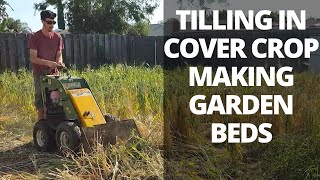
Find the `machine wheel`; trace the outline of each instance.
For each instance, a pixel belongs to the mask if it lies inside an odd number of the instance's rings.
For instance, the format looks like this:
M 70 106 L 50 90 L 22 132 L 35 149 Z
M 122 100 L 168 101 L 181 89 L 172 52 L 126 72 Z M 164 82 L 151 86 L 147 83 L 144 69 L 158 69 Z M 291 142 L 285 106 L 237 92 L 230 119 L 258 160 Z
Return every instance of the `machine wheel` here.
M 107 123 L 108 122 L 113 122 L 117 121 L 117 120 L 116 116 L 115 116 L 111 114 L 107 114 L 105 115 L 104 116 L 104 117 Z
M 56 146 L 55 137 L 54 131 L 50 128 L 45 120 L 40 120 L 34 125 L 33 134 L 34 144 L 36 149 L 41 152 L 51 152 L 55 150 L 56 150 Z
M 71 150 L 75 152 L 76 152 L 79 150 L 81 142 L 81 132 L 80 128 L 77 124 L 73 122 L 69 122 L 65 121 L 65 122 L 60 123 L 57 129 L 56 134 L 56 138 L 57 146 L 59 149 L 60 150 Z

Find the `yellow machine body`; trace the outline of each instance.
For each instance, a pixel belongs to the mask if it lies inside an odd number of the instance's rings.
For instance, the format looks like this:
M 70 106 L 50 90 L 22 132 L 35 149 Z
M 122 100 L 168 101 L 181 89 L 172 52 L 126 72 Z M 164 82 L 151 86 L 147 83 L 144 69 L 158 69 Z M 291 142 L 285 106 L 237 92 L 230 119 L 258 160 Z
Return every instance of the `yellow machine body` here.
M 75 108 L 80 120 L 82 126 L 85 127 L 93 127 L 97 125 L 101 125 L 106 123 L 105 119 L 96 101 L 93 96 L 92 92 L 87 88 L 81 88 L 83 89 L 79 89 L 67 90 L 67 94 L 68 94 Z

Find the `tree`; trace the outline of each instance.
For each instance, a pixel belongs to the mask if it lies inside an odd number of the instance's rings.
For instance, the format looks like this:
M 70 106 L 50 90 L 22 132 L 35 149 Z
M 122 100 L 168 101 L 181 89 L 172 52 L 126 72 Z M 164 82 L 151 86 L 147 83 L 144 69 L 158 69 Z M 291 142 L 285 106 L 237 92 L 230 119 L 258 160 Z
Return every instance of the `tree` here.
M 6 8 L 7 6 L 11 8 L 12 9 L 10 5 L 5 1 L 4 0 L 0 0 L 0 32 L 4 32 L 6 31 L 7 21 L 8 15 L 6 11 Z
M 155 2 L 159 0 L 147 0 L 149 1 L 141 0 L 75 0 L 65 0 L 62 4 L 66 12 L 65 12 L 68 27 L 70 32 L 81 33 L 90 33 L 113 34 L 122 34 L 126 33 L 136 25 L 140 25 L 144 23 L 153 12 L 158 5 L 158 4 Z M 57 7 L 59 0 L 45 0 L 43 3 L 35 4 L 35 8 L 39 10 L 44 8 L 50 5 Z
M 6 7 L 9 7 L 13 10 L 9 4 L 10 3 L 5 2 L 7 1 L 1 0 L 0 1 L 0 21 L 1 21 L 8 16 L 6 12 Z
M 184 8 L 185 6 L 190 8 L 191 7 L 195 7 L 199 9 L 211 9 L 213 4 L 214 3 L 218 3 L 219 5 L 226 6 L 226 7 L 230 5 L 230 4 L 229 0 L 177 0 L 177 3 L 181 6 L 179 7 Z
M 19 33 L 29 33 L 33 31 L 28 27 L 27 23 L 21 22 L 21 20 L 19 19 L 16 20 L 12 18 L 6 18 L 5 20 L 4 18 L 0 24 L 0 32 L 4 32 Z
M 6 24 L 7 30 L 7 31 L 17 33 L 29 33 L 33 31 L 28 27 L 27 23 L 21 22 L 21 20 L 19 19 L 16 20 L 12 18 L 8 18 L 7 21 L 7 26 Z
M 18 20 L 14 20 L 13 18 L 9 18 L 7 12 L 6 13 L 6 8 L 9 7 L 13 10 L 11 6 L 6 1 L 2 0 L 0 0 L 0 32 L 9 32 L 24 33 L 31 32 L 31 30 L 26 23 L 21 22 L 18 18 Z
M 150 31 L 149 27 L 150 23 L 149 21 L 142 21 L 138 22 L 134 24 L 129 27 L 126 34 L 131 35 L 143 36 L 147 36 L 149 33 L 149 29 Z

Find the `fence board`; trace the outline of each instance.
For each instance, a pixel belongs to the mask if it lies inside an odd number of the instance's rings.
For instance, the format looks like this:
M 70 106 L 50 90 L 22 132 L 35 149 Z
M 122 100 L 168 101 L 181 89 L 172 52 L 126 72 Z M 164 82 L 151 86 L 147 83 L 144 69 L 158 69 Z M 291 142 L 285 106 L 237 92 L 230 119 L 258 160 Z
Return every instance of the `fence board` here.
M 135 38 L 136 48 L 136 55 L 140 55 L 139 56 L 136 60 L 137 61 L 138 59 L 139 63 L 136 65 L 140 65 L 144 63 L 148 63 L 149 65 L 153 65 L 154 63 L 154 45 L 154 40 L 150 38 L 141 37 L 137 37 Z M 138 47 L 140 48 L 137 48 Z
M 10 67 L 10 68 L 13 72 L 14 71 L 18 70 L 16 54 L 17 49 L 16 40 L 16 34 L 9 34 L 8 44 L 9 58 L 8 58 L 10 62 L 9 61 Z
M 24 45 L 25 34 L 19 34 L 17 35 L 18 47 L 18 60 L 19 64 L 18 62 L 20 68 L 26 68 L 26 62 L 25 53 L 25 49 L 26 47 Z
M 106 35 L 104 36 L 105 40 L 105 45 L 104 43 L 105 49 L 105 59 L 106 59 L 105 63 L 111 63 L 110 58 L 111 60 L 110 45 L 110 41 L 111 43 L 110 36 L 108 35 Z
M 105 63 L 106 63 L 105 58 L 105 46 L 104 48 L 105 41 L 104 43 L 105 39 L 103 34 L 99 34 L 99 47 L 98 45 L 99 49 L 98 47 L 99 51 L 99 55 L 98 64 L 99 66 Z
M 66 53 L 65 40 L 65 35 L 61 35 L 63 40 L 63 44 L 64 46 L 62 50 L 62 55 L 64 63 L 66 63 Z
M 123 36 L 117 35 L 117 41 L 116 39 L 117 45 L 117 51 L 118 63 L 123 63 L 122 56 L 122 47 L 121 49 L 122 45 L 122 38 L 121 37 Z
M 135 65 L 136 55 L 135 56 L 136 49 L 135 51 L 136 47 L 135 42 L 135 38 L 136 37 L 132 36 L 130 38 L 130 65 Z
M 79 52 L 80 54 L 79 48 L 80 50 L 79 45 L 80 47 L 79 42 L 79 38 L 78 36 L 80 35 L 76 34 L 74 35 L 73 36 L 73 42 L 74 50 L 73 52 L 74 56 L 73 63 L 75 66 L 79 66 L 79 59 L 80 55 Z
M 79 37 L 80 49 L 79 48 L 80 54 L 79 63 L 79 67 L 84 67 L 86 64 L 85 60 L 86 54 L 86 38 L 85 34 L 81 34 Z
M 87 57 L 86 55 L 87 64 L 91 64 L 92 60 L 92 34 L 86 34 L 86 38 L 87 50 Z
M 0 60 L 1 64 L 1 68 L 4 69 L 8 68 L 8 66 L 6 60 L 7 53 L 6 50 L 6 45 L 5 34 L 0 34 L 0 54 L 1 58 L 0 56 L 1 60 L 0 58 L 1 62 Z
M 7 67 L 9 70 L 11 65 L 10 62 L 9 45 L 9 38 L 11 37 L 7 36 L 5 39 L 5 49 L 6 57 L 5 61 L 6 60 Z
M 97 34 L 93 34 L 92 39 L 92 57 L 90 65 L 91 63 L 93 66 L 94 67 L 98 66 L 97 65 L 97 41 L 98 43 L 97 38 Z
M 119 35 L 116 35 L 115 44 L 116 42 L 116 51 L 117 63 L 122 63 L 121 56 L 121 39 Z
M 115 34 L 114 36 L 113 34 L 111 37 L 111 58 L 113 59 L 112 63 L 117 63 L 117 56 L 116 58 L 117 53 L 116 38 Z
M 71 37 L 72 39 L 71 35 L 67 34 L 65 36 L 65 47 L 66 51 L 64 52 L 66 52 L 64 62 L 66 65 L 70 65 L 72 64 L 72 60 L 73 56 L 71 45 L 72 47 L 71 41 Z
M 157 48 L 157 52 L 156 56 L 157 60 L 157 65 L 163 65 L 164 53 L 164 41 L 163 37 L 157 37 L 156 40 Z
M 32 68 L 32 64 L 30 60 L 30 51 L 28 47 L 29 38 L 31 37 L 31 34 L 26 34 L 25 38 L 26 37 L 25 41 L 24 39 L 24 44 L 26 48 L 25 47 L 26 61 L 27 66 L 30 70 Z
M 124 35 L 123 37 L 122 35 L 122 48 L 121 46 L 122 52 L 122 58 L 124 63 L 128 64 L 127 59 L 128 61 L 128 55 L 127 57 L 128 51 L 128 36 Z
M 21 66 L 22 63 L 20 62 L 21 58 L 20 60 L 21 49 L 19 45 L 19 40 L 20 38 L 18 33 L 15 38 L 14 43 L 16 44 L 15 57 L 14 57 L 16 62 L 17 68 L 18 69 L 19 69 L 23 66 Z

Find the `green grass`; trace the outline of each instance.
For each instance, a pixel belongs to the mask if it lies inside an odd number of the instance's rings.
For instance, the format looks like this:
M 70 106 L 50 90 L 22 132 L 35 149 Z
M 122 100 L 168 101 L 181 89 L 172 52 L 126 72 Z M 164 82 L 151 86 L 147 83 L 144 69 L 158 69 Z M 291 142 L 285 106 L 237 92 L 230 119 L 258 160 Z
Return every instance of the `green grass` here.
M 128 118 L 133 118 L 148 129 L 148 134 L 145 138 L 136 140 L 136 144 L 132 146 L 118 144 L 118 145 L 105 149 L 99 148 L 91 155 L 85 154 L 83 156 L 60 160 L 54 160 L 49 175 L 57 178 L 66 179 L 79 178 L 84 179 L 111 178 L 115 170 L 119 177 L 128 177 L 133 178 L 154 176 L 161 177 L 166 169 L 166 174 L 185 179 L 290 179 L 319 179 L 320 155 L 320 118 L 320 76 L 306 73 L 296 74 L 294 87 L 255 87 L 251 88 L 241 87 L 226 88 L 222 87 L 209 88 L 199 87 L 192 89 L 188 88 L 188 70 L 182 70 L 163 73 L 161 68 L 130 67 L 118 65 L 119 66 L 105 66 L 98 69 L 92 69 L 88 68 L 82 71 L 71 70 L 71 74 L 85 78 L 89 84 L 104 113 L 111 113 L 123 119 Z M 192 116 L 188 108 L 188 102 L 191 96 L 197 94 L 208 94 L 238 94 L 236 95 L 249 94 L 257 95 L 262 94 L 294 94 L 294 116 L 288 116 L 281 114 L 277 116 L 262 116 L 258 114 L 250 116 L 229 116 L 225 117 L 214 114 L 205 118 Z M 33 104 L 33 85 L 31 72 L 22 70 L 17 73 L 7 72 L 0 73 L 0 141 L 5 142 L 11 141 L 12 137 L 20 136 L 30 140 L 33 125 L 36 118 L 36 113 Z M 271 143 L 263 145 L 256 143 L 244 145 L 221 144 L 213 146 L 205 135 L 210 134 L 210 126 L 211 122 L 250 122 L 256 124 L 270 121 L 273 125 L 272 132 L 275 138 Z M 48 176 L 46 169 L 40 168 L 38 173 L 32 175 L 28 174 L 28 178 L 34 178 Z M 185 143 L 171 140 L 177 131 L 184 136 Z M 163 147 L 168 149 L 168 159 L 163 160 Z M 171 129 L 164 129 L 164 118 L 171 124 Z M 164 163 L 168 169 L 163 168 Z M 164 90 L 169 90 L 167 95 Z M 164 147 L 163 140 L 166 142 Z M 138 144 L 141 149 L 137 148 Z

